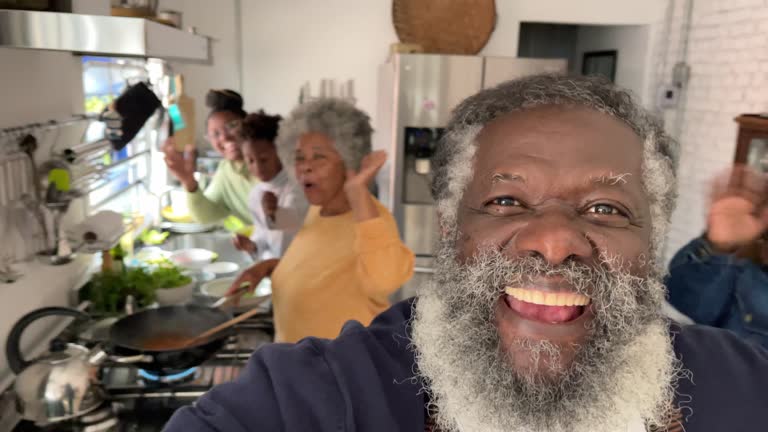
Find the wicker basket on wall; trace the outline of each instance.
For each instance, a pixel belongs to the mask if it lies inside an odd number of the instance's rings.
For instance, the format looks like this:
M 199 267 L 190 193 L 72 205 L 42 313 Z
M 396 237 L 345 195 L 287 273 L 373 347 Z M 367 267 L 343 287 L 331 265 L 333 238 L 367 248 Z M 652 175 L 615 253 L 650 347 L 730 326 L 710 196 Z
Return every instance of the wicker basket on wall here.
M 496 19 L 495 0 L 393 0 L 392 14 L 394 27 L 401 42 L 421 45 L 427 53 L 475 55 L 480 52 L 489 39 L 495 27 Z

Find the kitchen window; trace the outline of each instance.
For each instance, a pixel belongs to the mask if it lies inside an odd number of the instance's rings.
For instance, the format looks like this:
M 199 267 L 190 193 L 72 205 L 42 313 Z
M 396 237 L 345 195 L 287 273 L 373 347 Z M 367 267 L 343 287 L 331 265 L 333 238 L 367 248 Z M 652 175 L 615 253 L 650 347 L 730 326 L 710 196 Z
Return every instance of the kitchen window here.
M 157 114 L 148 120 L 144 127 L 128 145 L 121 150 L 107 152 L 99 163 L 108 168 L 100 179 L 93 182 L 88 189 L 86 197 L 86 210 L 89 214 L 104 210 L 112 210 L 131 218 L 142 217 L 148 213 L 153 214 L 155 208 L 147 208 L 147 203 L 157 201 L 150 198 L 148 190 L 151 180 L 152 155 L 155 150 L 158 133 L 156 129 Z M 161 61 L 152 59 L 148 60 L 96 57 L 87 56 L 82 58 L 85 105 L 85 113 L 97 115 L 101 113 L 129 86 L 141 81 L 149 82 L 159 89 L 159 85 L 165 78 L 165 69 Z M 104 123 L 94 121 L 85 132 L 85 141 L 92 142 L 103 138 L 105 131 Z

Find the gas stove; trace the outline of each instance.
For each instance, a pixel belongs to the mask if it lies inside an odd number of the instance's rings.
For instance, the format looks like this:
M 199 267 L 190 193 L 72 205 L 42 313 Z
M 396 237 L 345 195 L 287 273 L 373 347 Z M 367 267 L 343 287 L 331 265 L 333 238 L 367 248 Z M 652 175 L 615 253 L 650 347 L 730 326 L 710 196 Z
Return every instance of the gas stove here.
M 258 314 L 235 326 L 233 335 L 229 337 L 223 348 L 210 359 L 199 366 L 168 376 L 159 376 L 128 365 L 112 365 L 103 367 L 100 372 L 102 385 L 108 395 L 107 400 L 101 407 L 72 421 L 58 423 L 42 428 L 26 421 L 21 422 L 12 430 L 16 432 L 37 431 L 76 432 L 148 432 L 161 431 L 165 423 L 178 408 L 191 404 L 213 386 L 235 380 L 244 369 L 252 352 L 261 346 L 273 342 L 274 330 L 271 316 Z

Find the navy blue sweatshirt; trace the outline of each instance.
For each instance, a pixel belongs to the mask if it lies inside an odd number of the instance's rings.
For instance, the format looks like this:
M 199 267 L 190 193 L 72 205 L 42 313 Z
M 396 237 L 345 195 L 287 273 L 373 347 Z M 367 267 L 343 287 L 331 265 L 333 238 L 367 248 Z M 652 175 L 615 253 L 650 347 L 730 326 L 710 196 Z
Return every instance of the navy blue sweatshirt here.
M 350 321 L 336 340 L 305 339 L 294 345 L 278 344 L 266 346 L 254 353 L 246 369 L 236 381 L 213 388 L 194 405 L 178 410 L 165 428 L 167 432 L 321 431 L 326 432 L 363 432 L 424 431 L 426 421 L 422 383 L 414 377 L 414 355 L 409 348 L 408 327 L 413 299 L 395 305 L 375 319 L 368 328 Z M 674 328 L 674 349 L 694 378 L 679 380 L 678 392 L 684 402 L 685 432 L 717 431 L 743 432 L 768 431 L 768 351 L 740 339 L 729 331 L 699 326 Z

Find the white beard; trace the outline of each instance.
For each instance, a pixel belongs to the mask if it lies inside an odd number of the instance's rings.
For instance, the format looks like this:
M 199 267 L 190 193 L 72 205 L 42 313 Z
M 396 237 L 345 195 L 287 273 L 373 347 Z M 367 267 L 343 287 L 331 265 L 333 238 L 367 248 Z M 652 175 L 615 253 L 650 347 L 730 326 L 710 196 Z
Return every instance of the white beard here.
M 627 319 L 625 333 L 631 335 L 619 342 L 604 334 L 604 339 L 586 343 L 571 365 L 574 374 L 565 376 L 579 384 L 567 383 L 557 389 L 530 376 L 521 376 L 498 352 L 500 341 L 490 315 L 485 313 L 478 296 L 469 293 L 483 291 L 478 281 L 457 276 L 459 271 L 447 264 L 442 270 L 455 276 L 440 277 L 421 288 L 412 319 L 412 341 L 415 347 L 417 373 L 424 381 L 437 426 L 444 432 L 504 431 L 561 432 L 627 431 L 631 423 L 664 427 L 672 408 L 676 378 L 680 368 L 673 350 L 667 324 L 661 316 L 642 319 L 643 324 Z M 649 291 L 656 290 L 663 295 L 664 289 L 658 281 L 648 280 Z M 460 299 L 456 296 L 465 296 L 463 304 L 471 304 L 457 312 L 453 306 Z M 615 327 L 622 327 L 619 311 L 612 311 Z M 639 310 L 649 306 L 629 305 L 626 311 Z M 460 280 L 461 286 L 450 286 Z M 445 300 L 453 294 L 453 300 Z

